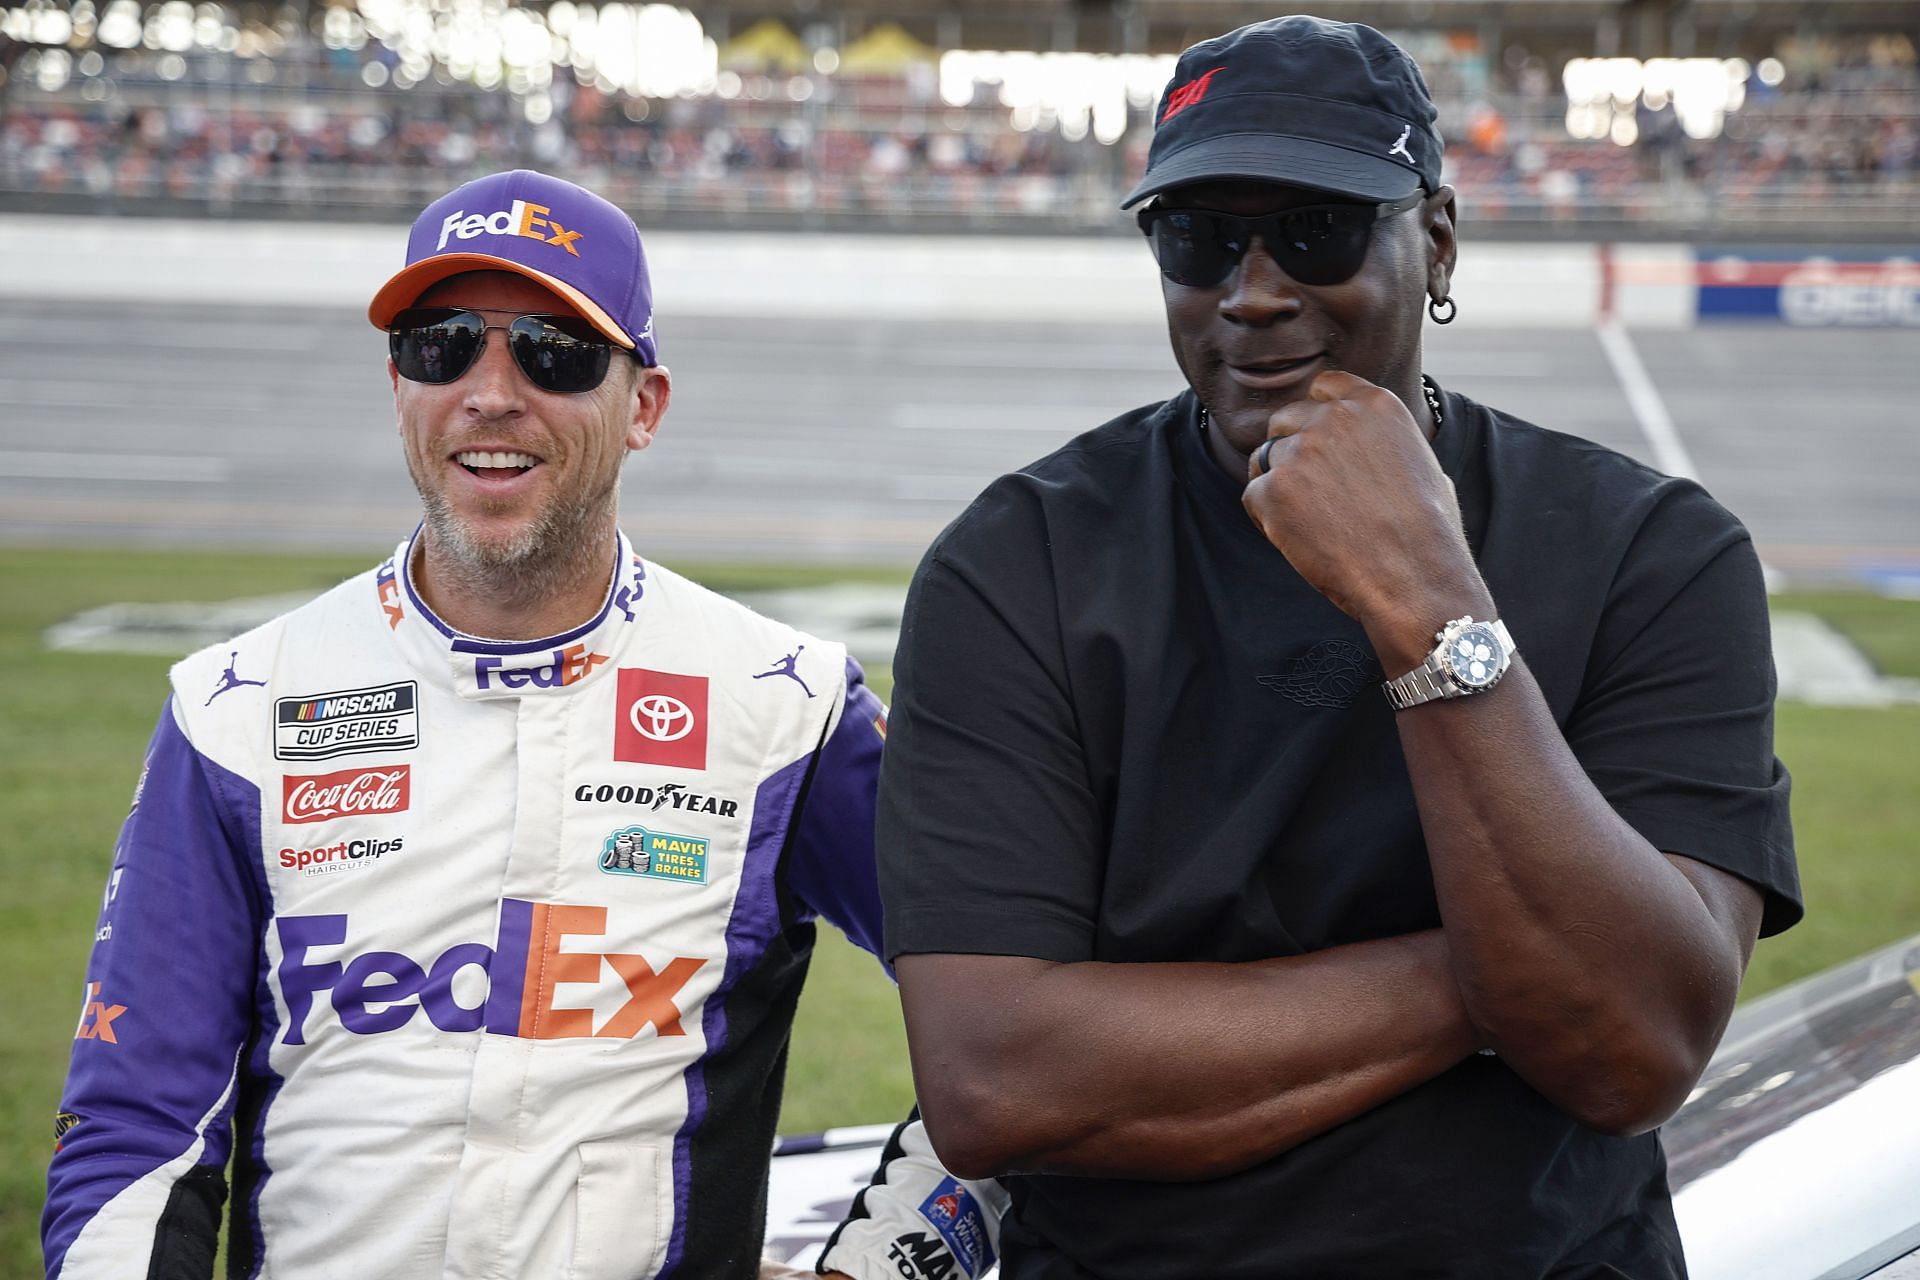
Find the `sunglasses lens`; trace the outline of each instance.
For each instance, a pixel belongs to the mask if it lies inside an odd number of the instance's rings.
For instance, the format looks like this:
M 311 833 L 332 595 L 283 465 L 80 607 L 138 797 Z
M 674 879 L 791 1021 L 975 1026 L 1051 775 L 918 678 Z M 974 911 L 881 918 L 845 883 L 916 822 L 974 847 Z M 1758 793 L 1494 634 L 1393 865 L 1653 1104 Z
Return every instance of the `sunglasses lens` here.
M 1375 216 L 1371 206 L 1328 206 L 1293 210 L 1269 220 L 1274 229 L 1267 247 L 1281 267 L 1299 283 L 1316 286 L 1335 285 L 1351 278 L 1365 262 Z
M 1152 219 L 1149 231 L 1150 246 L 1163 274 L 1175 283 L 1191 287 L 1210 287 L 1218 284 L 1230 274 L 1248 246 L 1244 223 L 1237 219 L 1220 217 L 1203 211 L 1171 210 Z
M 1375 208 L 1365 205 L 1338 205 L 1296 209 L 1256 220 L 1201 210 L 1157 210 L 1143 217 L 1151 248 L 1163 274 L 1173 282 L 1190 287 L 1211 288 L 1223 282 L 1240 262 L 1255 235 L 1287 274 L 1302 285 L 1325 286 L 1344 282 L 1357 273 L 1365 261 L 1375 218 Z
M 447 308 L 426 308 L 405 310 L 395 317 L 389 330 L 389 350 L 401 375 L 411 381 L 441 385 L 458 379 L 468 369 L 484 341 L 485 322 L 475 313 Z
M 575 394 L 593 390 L 605 379 L 614 347 L 584 322 L 557 316 L 520 316 L 510 326 L 510 340 L 513 357 L 530 380 L 543 389 L 556 393 Z

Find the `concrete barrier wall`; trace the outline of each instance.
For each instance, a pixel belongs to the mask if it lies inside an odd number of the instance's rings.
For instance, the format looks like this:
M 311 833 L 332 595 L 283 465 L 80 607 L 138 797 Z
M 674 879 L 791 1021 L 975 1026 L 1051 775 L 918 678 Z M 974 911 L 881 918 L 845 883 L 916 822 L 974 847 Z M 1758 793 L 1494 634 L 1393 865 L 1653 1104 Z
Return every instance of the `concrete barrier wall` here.
M 855 314 L 913 319 L 988 318 L 1164 322 L 1156 274 L 1139 239 L 658 232 L 647 236 L 658 311 L 668 325 L 674 316 L 830 317 Z M 362 306 L 401 259 L 405 233 L 397 226 L 256 223 L 0 215 L 0 296 L 90 298 Z M 1461 300 L 1461 323 L 1471 327 L 1592 327 L 1611 305 L 1621 320 L 1644 327 L 1684 326 L 1693 320 L 1692 251 L 1682 246 L 1638 246 L 1614 250 L 1615 278 L 1624 264 L 1638 264 L 1631 283 L 1610 282 L 1600 248 L 1589 244 L 1468 243 L 1463 244 L 1454 292 Z

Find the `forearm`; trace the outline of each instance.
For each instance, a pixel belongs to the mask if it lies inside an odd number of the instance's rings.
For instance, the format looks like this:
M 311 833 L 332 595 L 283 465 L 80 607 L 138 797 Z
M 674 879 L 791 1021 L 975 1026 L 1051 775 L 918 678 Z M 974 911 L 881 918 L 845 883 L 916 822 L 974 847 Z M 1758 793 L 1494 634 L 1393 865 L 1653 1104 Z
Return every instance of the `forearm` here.
M 1663 856 L 1619 817 L 1586 776 L 1522 661 L 1498 685 L 1478 694 L 1425 703 L 1398 714 L 1400 740 L 1417 800 L 1444 931 L 1467 1010 L 1508 1063 L 1547 1097 L 1595 1128 L 1627 1132 L 1655 1124 L 1682 1100 L 1724 1025 L 1760 918 L 1761 900 L 1751 885 L 1697 862 Z M 1243 500 L 1251 517 L 1302 578 L 1361 623 L 1386 674 L 1395 678 L 1423 664 L 1445 620 L 1499 616 L 1467 539 L 1453 486 L 1403 400 L 1344 371 L 1316 376 L 1307 401 L 1282 405 L 1269 418 L 1270 446 L 1253 455 Z M 1742 693 L 1718 694 L 1695 645 L 1669 650 L 1671 671 L 1626 662 L 1618 678 L 1638 684 L 1633 730 L 1659 739 L 1662 719 L 1706 721 L 1772 695 L 1769 680 L 1749 678 Z M 1699 602 L 1731 601 L 1754 587 L 1729 560 L 1726 581 L 1696 598 L 1685 581 L 1659 588 L 1674 626 L 1703 638 L 1723 623 Z M 1696 532 L 1723 538 L 1727 521 L 1710 515 Z M 1580 512 L 1540 510 L 1542 530 Z M 1671 693 L 1673 706 L 1662 708 L 1656 691 Z
M 1217 1177 L 1269 1159 L 1430 1079 L 1469 1055 L 1479 1044 L 1448 967 L 1446 940 L 1436 931 L 1256 963 L 1051 964 L 994 957 L 901 957 L 898 962 L 919 1091 L 929 1132 L 949 1169 L 974 1178 L 1023 1171 L 1179 1180 Z M 918 964 L 974 961 L 1027 966 L 995 977 L 1003 992 L 989 1016 L 953 1020 L 935 992 L 914 982 Z
M 1738 945 L 1681 870 L 1630 827 L 1594 788 L 1565 742 L 1524 664 L 1519 662 L 1489 694 L 1418 706 L 1399 715 L 1400 734 L 1415 791 L 1455 974 L 1472 1020 L 1513 1069 L 1585 1124 L 1610 1132 L 1634 1132 L 1661 1122 L 1682 1101 L 1730 1014 L 1739 981 Z

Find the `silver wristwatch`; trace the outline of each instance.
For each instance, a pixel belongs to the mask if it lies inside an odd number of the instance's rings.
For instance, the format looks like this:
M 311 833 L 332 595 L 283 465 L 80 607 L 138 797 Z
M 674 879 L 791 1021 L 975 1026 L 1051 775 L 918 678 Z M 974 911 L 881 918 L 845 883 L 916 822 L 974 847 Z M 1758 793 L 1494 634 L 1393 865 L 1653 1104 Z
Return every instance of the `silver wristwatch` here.
M 1437 643 L 1424 662 L 1409 673 L 1383 683 L 1385 696 L 1396 711 L 1439 699 L 1448 699 L 1484 692 L 1497 684 L 1509 667 L 1514 644 L 1504 624 L 1498 620 L 1477 623 L 1469 616 L 1447 622 L 1436 635 Z

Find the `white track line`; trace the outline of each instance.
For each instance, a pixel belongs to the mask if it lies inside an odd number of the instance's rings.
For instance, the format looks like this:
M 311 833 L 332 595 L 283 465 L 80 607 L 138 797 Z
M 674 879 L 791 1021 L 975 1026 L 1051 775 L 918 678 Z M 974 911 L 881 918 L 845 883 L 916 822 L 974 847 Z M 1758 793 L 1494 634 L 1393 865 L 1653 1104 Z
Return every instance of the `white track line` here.
M 1616 321 L 1609 319 L 1602 322 L 1595 328 L 1601 344 L 1653 450 L 1657 467 L 1670 475 L 1700 482 L 1700 475 L 1643 363 L 1624 328 Z M 1781 573 L 1763 561 L 1761 567 L 1769 593 L 1781 591 L 1787 581 Z
M 1657 468 L 1669 475 L 1699 481 L 1699 472 L 1681 439 L 1674 423 L 1627 333 L 1615 320 L 1605 320 L 1596 327 L 1598 337 L 1644 434 L 1651 445 Z

